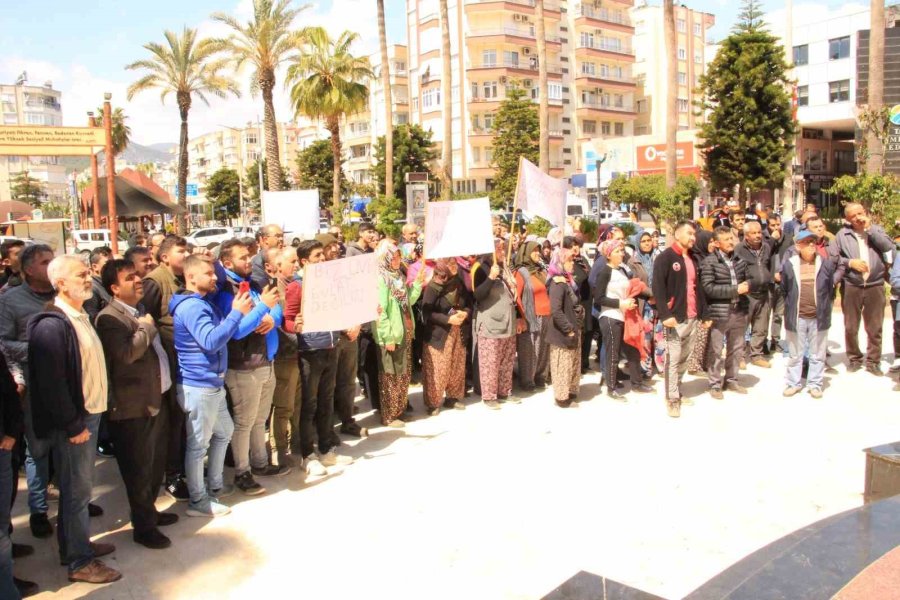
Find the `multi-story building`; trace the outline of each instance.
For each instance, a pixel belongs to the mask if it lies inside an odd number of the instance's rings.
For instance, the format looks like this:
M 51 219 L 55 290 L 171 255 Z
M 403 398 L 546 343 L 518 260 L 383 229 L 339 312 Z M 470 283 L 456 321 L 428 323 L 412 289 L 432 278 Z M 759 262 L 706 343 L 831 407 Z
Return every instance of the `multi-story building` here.
M 62 126 L 61 91 L 53 89 L 50 80 L 42 86 L 29 86 L 23 77 L 17 85 L 0 85 L 0 106 L 4 125 L 17 125 Z M 59 156 L 0 156 L 0 201 L 7 201 L 11 199 L 12 180 L 20 173 L 27 171 L 28 177 L 41 182 L 47 194 L 47 200 L 59 203 L 67 201 L 68 185 L 65 166 L 59 164 Z
M 410 120 L 433 132 L 439 147 L 443 142 L 443 106 L 449 101 L 452 115 L 453 176 L 457 192 L 490 191 L 494 174 L 492 121 L 510 86 L 519 85 L 538 103 L 538 67 L 534 0 L 450 0 L 448 5 L 451 43 L 451 99 L 442 99 L 441 82 L 448 74 L 442 73 L 441 38 L 437 0 L 407 0 L 411 108 Z M 543 0 L 547 57 L 551 174 L 560 178 L 585 167 L 581 147 L 596 137 L 631 136 L 634 118 L 633 29 L 628 12 L 634 0 L 600 0 L 571 4 L 565 0 Z
M 885 173 L 900 175 L 900 6 L 896 5 L 886 9 L 886 23 L 884 53 L 884 90 L 883 105 L 888 108 L 890 117 L 887 138 L 884 144 L 884 160 L 883 169 Z M 859 43 L 857 55 L 857 71 L 858 83 L 857 106 L 860 111 L 865 110 L 868 100 L 869 70 L 869 30 L 859 31 Z M 864 135 L 861 130 L 858 135 Z

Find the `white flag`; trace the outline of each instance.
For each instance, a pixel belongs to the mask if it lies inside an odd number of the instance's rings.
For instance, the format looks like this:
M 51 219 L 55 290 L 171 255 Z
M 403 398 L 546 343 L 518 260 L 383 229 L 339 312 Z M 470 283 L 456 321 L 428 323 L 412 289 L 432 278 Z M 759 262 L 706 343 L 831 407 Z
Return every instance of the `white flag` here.
M 517 202 L 518 210 L 539 216 L 559 227 L 565 227 L 566 211 L 566 197 L 568 189 L 568 182 L 545 174 L 535 165 L 526 159 L 522 158 L 520 164 L 517 192 Z

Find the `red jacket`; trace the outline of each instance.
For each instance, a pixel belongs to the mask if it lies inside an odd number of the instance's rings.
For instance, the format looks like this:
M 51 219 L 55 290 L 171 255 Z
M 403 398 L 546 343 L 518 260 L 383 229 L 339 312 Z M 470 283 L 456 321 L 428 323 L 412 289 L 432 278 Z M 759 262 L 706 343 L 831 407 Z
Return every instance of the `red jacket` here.
M 623 342 L 639 350 L 642 361 L 647 358 L 648 353 L 644 343 L 644 335 L 649 329 L 647 322 L 643 319 L 635 303 L 634 307 L 624 311 L 624 327 Z M 643 293 L 647 290 L 647 286 L 639 278 L 632 278 L 629 283 L 628 298 L 634 298 Z

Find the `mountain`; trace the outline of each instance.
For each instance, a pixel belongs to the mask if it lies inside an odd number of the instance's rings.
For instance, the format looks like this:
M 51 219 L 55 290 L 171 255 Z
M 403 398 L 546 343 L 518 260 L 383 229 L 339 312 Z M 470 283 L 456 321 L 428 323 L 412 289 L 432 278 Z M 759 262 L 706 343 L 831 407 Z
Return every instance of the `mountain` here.
M 151 162 L 167 163 L 174 159 L 175 155 L 168 152 L 169 148 L 176 148 L 176 144 L 159 143 L 146 146 L 131 141 L 122 155 L 130 164 L 137 164 Z M 59 157 L 59 164 L 65 166 L 67 171 L 76 170 L 80 171 L 86 169 L 90 166 L 90 157 L 76 157 Z M 99 164 L 104 165 L 104 153 L 100 152 L 98 156 Z
M 169 154 L 170 150 L 178 148 L 176 143 L 156 143 L 146 145 L 146 147 L 151 149 L 160 151 Z

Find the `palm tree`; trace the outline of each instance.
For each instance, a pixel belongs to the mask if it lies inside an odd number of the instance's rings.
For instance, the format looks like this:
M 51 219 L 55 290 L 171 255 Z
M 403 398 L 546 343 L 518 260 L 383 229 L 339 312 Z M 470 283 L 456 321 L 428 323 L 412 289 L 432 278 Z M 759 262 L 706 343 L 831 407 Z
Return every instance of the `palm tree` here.
M 451 48 L 447 0 L 439 0 L 439 5 L 442 45 L 441 49 L 442 65 L 442 82 L 441 89 L 443 116 L 443 129 L 441 177 L 443 186 L 441 195 L 443 200 L 450 200 L 452 193 L 452 179 L 453 175 L 452 152 L 452 75 Z
M 677 46 L 674 4 L 674 0 L 664 0 L 664 39 L 666 52 L 667 84 L 666 107 L 667 111 L 666 128 L 666 185 L 669 190 L 674 189 L 677 181 L 677 123 L 678 119 L 677 104 L 678 81 L 677 76 Z
M 126 66 L 128 70 L 146 70 L 150 72 L 128 86 L 127 95 L 129 101 L 138 93 L 153 89 L 161 89 L 161 102 L 170 94 L 175 94 L 181 120 L 178 172 L 178 203 L 185 211 L 176 219 L 176 232 L 186 233 L 186 192 L 188 171 L 188 116 L 194 96 L 209 105 L 207 96 L 211 94 L 224 99 L 229 92 L 240 97 L 240 90 L 234 81 L 219 72 L 226 66 L 223 61 L 215 57 L 218 47 L 209 40 L 197 40 L 197 30 L 185 27 L 181 35 L 170 31 L 165 31 L 166 45 L 151 42 L 143 46 L 151 53 L 151 58 L 136 61 Z
M 234 31 L 228 38 L 215 40 L 218 48 L 227 52 L 236 71 L 249 62 L 254 68 L 251 78 L 251 93 L 260 92 L 264 103 L 265 153 L 269 189 L 278 191 L 283 188 L 278 142 L 277 123 L 273 100 L 273 90 L 276 84 L 276 72 L 279 67 L 296 55 L 303 40 L 303 30 L 291 30 L 292 23 L 300 12 L 306 9 L 308 5 L 291 8 L 292 0 L 253 0 L 253 18 L 244 25 L 230 15 L 219 12 L 213 14 L 212 18 L 229 26 Z
M 385 168 L 384 195 L 392 198 L 394 194 L 393 185 L 393 122 L 392 95 L 385 21 L 384 0 L 377 0 L 378 22 L 381 57 L 381 78 L 385 104 L 386 125 L 385 134 Z
M 374 77 L 367 58 L 356 57 L 350 52 L 352 44 L 360 38 L 358 34 L 346 31 L 335 40 L 322 27 L 314 27 L 306 30 L 306 44 L 303 52 L 295 56 L 292 64 L 288 67 L 286 83 L 291 85 L 290 98 L 296 116 L 303 115 L 324 120 L 326 129 L 330 132 L 333 161 L 333 217 L 338 224 L 341 219 L 341 186 L 342 152 L 340 134 L 340 122 L 342 117 L 365 110 L 368 98 L 368 88 L 363 82 Z
M 868 108 L 875 114 L 882 110 L 884 99 L 884 54 L 885 32 L 885 0 L 871 0 L 870 20 L 869 58 Z M 868 154 L 866 162 L 866 173 L 874 175 L 881 175 L 883 168 L 884 152 L 883 143 L 875 131 L 881 123 L 877 120 L 874 126 L 870 126 L 866 136 L 866 143 Z
M 535 0 L 536 14 L 536 34 L 538 62 L 539 102 L 539 167 L 542 172 L 549 173 L 549 106 L 547 72 L 547 57 L 543 0 Z
M 117 107 L 112 110 L 111 116 L 112 128 L 112 147 L 114 156 L 120 155 L 126 148 L 131 140 L 131 128 L 124 122 L 129 118 L 121 107 Z M 100 116 L 95 117 L 95 126 L 100 127 L 104 127 L 103 118 L 103 108 L 102 106 L 97 109 L 95 114 Z

